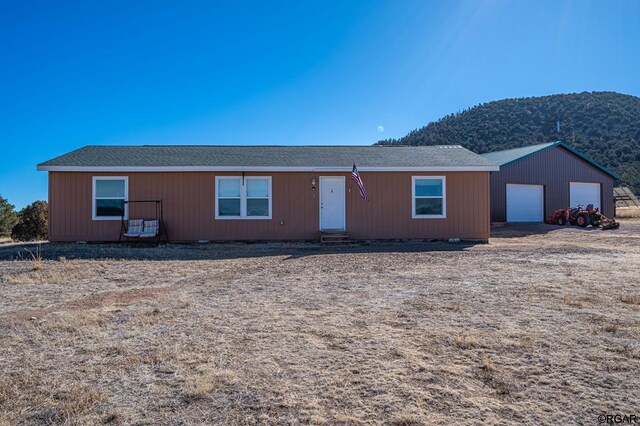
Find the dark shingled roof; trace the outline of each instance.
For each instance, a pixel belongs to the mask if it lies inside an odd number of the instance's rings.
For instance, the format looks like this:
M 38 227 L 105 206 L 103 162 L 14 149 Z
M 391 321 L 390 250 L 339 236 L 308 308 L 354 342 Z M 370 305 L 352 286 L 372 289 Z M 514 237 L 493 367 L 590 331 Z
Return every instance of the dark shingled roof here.
M 458 145 L 434 146 L 294 146 L 246 146 L 182 145 L 146 146 L 86 146 L 38 165 L 38 169 L 45 170 L 51 167 L 79 167 L 83 168 L 124 167 L 238 167 L 246 168 L 255 167 L 300 167 L 337 168 L 350 167 L 355 163 L 360 168 L 383 167 L 417 167 L 495 167 L 494 163 Z

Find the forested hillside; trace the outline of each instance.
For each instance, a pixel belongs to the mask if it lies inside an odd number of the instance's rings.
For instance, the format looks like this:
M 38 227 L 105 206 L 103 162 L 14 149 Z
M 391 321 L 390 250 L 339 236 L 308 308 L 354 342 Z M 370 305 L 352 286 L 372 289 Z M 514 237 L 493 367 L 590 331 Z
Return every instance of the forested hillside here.
M 422 128 L 413 131 L 403 138 L 379 141 L 382 144 L 424 145 L 447 144 L 459 144 L 479 153 L 561 140 L 621 175 L 623 184 L 630 186 L 636 193 L 640 193 L 640 98 L 613 92 L 586 92 L 577 94 L 565 94 L 537 97 L 501 100 L 482 104 L 458 113 L 447 116 Z

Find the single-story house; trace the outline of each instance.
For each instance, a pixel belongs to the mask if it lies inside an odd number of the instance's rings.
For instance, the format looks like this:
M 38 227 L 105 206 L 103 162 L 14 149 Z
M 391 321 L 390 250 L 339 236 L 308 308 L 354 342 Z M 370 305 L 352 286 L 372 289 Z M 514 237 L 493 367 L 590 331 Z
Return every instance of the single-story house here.
M 171 240 L 189 241 L 208 240 L 317 240 L 323 231 L 342 231 L 352 239 L 435 239 L 488 240 L 490 232 L 489 173 L 499 169 L 493 162 L 459 145 L 414 147 L 364 146 L 87 146 L 38 165 L 38 170 L 47 171 L 49 176 L 49 240 L 54 241 L 112 241 L 120 238 L 122 220 L 154 217 L 153 206 L 133 203 L 142 200 L 162 200 L 164 222 Z M 353 164 L 356 164 L 369 199 L 362 199 L 357 183 L 351 179 Z
M 500 170 L 491 173 L 491 222 L 541 222 L 555 210 L 563 207 L 592 204 L 607 216 L 614 217 L 614 198 L 613 193 L 614 181 L 619 180 L 620 176 L 575 150 L 566 144 L 560 141 L 556 142 L 482 154 L 484 158 L 499 165 Z

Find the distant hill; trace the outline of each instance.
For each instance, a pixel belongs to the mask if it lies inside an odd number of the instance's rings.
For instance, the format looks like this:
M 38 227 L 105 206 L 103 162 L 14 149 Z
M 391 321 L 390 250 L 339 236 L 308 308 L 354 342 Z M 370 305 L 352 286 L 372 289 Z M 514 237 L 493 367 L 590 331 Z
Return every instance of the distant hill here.
M 622 183 L 631 187 L 636 194 L 640 193 L 640 98 L 613 92 L 585 92 L 576 94 L 563 94 L 539 97 L 500 100 L 482 104 L 458 113 L 449 115 L 411 132 L 403 138 L 383 140 L 379 144 L 422 145 L 459 144 L 478 153 L 513 148 L 559 140 L 563 141 L 622 176 Z

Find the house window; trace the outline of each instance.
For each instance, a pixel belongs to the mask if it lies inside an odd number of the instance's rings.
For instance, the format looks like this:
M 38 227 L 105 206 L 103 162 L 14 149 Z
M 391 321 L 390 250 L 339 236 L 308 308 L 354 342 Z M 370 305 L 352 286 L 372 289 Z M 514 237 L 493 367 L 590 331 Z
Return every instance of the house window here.
M 271 219 L 271 177 L 259 177 L 255 176 L 245 177 L 218 176 L 216 179 L 216 207 L 215 219 Z
M 446 218 L 446 180 L 444 176 L 414 176 L 412 179 L 412 218 Z
M 123 202 L 128 200 L 128 177 L 104 176 L 93 176 L 92 209 L 92 220 L 120 220 L 124 213 L 124 219 L 127 219 L 128 207 Z

